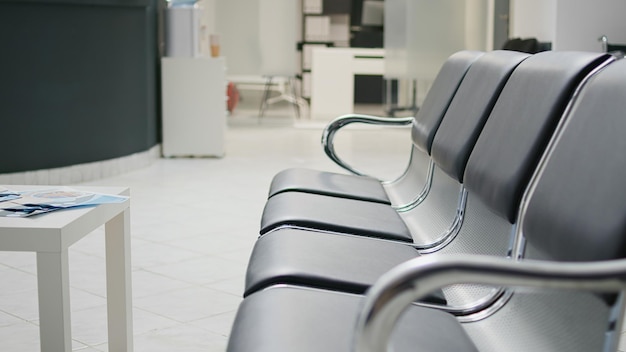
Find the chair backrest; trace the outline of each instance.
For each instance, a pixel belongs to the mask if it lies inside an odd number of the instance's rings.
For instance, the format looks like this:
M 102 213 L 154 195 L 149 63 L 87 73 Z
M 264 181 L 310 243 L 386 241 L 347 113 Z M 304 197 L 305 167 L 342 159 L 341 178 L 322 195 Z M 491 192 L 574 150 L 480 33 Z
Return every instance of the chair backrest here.
M 463 175 L 468 158 L 491 111 L 509 77 L 515 68 L 530 55 L 511 51 L 494 51 L 485 54 L 476 60 L 468 70 L 451 103 L 435 135 L 431 150 L 431 155 L 437 166 L 457 181 L 462 182 Z
M 607 46 L 607 52 L 619 58 L 624 58 L 626 54 L 626 45 L 622 44 L 612 44 L 608 43 Z
M 623 154 L 626 149 L 626 61 L 620 60 L 610 65 L 592 78 L 581 92 L 564 127 L 547 159 L 524 210 L 521 229 L 530 244 L 551 259 L 566 261 L 584 261 L 607 260 L 626 257 L 626 159 Z
M 483 52 L 473 51 L 461 51 L 450 56 L 444 63 L 437 75 L 423 103 L 414 120 L 412 131 L 412 137 L 414 145 L 423 152 L 430 154 L 432 143 L 436 132 L 445 114 L 452 99 L 463 79 L 467 71 L 474 61 L 484 54 Z
M 526 238 L 524 260 L 535 259 L 546 261 L 591 261 L 626 258 L 626 187 L 623 181 L 626 177 L 626 159 L 621 155 L 626 148 L 626 140 L 623 136 L 626 129 L 626 61 L 621 60 L 610 64 L 595 74 L 584 84 L 554 135 L 541 161 L 522 204 L 518 233 Z M 492 323 L 516 327 L 507 333 L 503 329 L 487 340 L 482 337 L 490 334 L 481 331 L 471 336 L 476 343 L 494 346 L 520 346 L 510 351 L 616 351 L 623 324 L 623 294 L 599 292 L 549 290 L 526 288 L 514 291 L 512 299 L 495 315 L 490 317 Z
M 514 223 L 522 195 L 555 128 L 579 84 L 597 67 L 613 60 L 612 56 L 602 53 L 572 52 L 556 52 L 550 51 L 536 54 L 523 61 L 512 74 L 502 91 L 476 143 L 467 163 L 464 176 L 464 186 L 495 213 Z
M 405 209 L 412 208 L 423 200 L 425 195 L 428 194 L 433 175 L 432 162 L 430 155 L 433 141 L 437 131 L 455 95 L 469 68 L 479 58 L 485 53 L 474 51 L 463 51 L 454 54 L 447 59 L 437 76 L 421 107 L 413 120 L 412 133 L 412 146 L 410 160 L 403 175 L 396 180 L 386 185 L 386 191 L 392 204 Z
M 542 51 L 540 45 L 539 41 L 535 38 L 524 38 L 526 39 L 518 38 L 511 38 L 503 45 L 502 50 L 508 50 L 521 52 L 525 53 L 534 54 Z

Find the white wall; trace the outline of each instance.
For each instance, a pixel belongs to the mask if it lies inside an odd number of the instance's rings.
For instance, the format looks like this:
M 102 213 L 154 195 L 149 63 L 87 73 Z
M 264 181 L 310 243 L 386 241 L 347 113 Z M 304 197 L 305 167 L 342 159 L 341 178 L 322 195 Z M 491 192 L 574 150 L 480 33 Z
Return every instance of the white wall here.
M 300 17 L 299 8 L 296 6 L 297 2 L 293 0 L 259 0 L 261 5 L 258 15 L 259 20 L 258 37 L 260 48 L 260 72 L 262 75 L 275 76 L 294 76 L 299 69 L 298 60 L 299 57 L 296 44 L 299 37 L 296 32 L 297 24 L 297 18 Z
M 511 37 L 533 37 L 545 42 L 552 42 L 552 50 L 567 50 L 600 51 L 601 46 L 597 39 L 602 35 L 607 35 L 611 43 L 626 43 L 626 21 L 624 15 L 626 11 L 626 1 L 619 0 L 511 0 Z
M 602 35 L 607 35 L 609 42 L 618 43 L 626 43 L 626 0 L 559 0 L 557 5 L 556 18 L 557 25 L 553 50 L 568 50 L 601 51 L 601 45 L 597 39 Z
M 299 25 L 301 15 L 299 1 L 293 0 L 289 3 L 284 2 L 288 0 L 215 0 L 216 31 L 221 35 L 222 54 L 225 58 L 229 75 L 263 75 L 272 59 L 270 53 L 280 54 L 291 48 L 288 54 L 296 55 L 296 42 L 300 35 Z M 294 43 L 285 44 L 278 36 L 282 27 L 286 40 Z M 263 42 L 261 43 L 260 33 L 271 33 L 267 35 L 263 34 Z M 271 70 L 276 71 L 275 65 Z
M 511 0 L 510 5 L 511 18 L 510 29 L 510 38 L 520 37 L 524 38 L 533 37 L 543 42 L 554 42 L 556 35 L 556 26 L 557 0 Z
M 466 0 L 465 21 L 465 40 L 466 48 L 470 50 L 489 50 L 492 48 L 493 28 L 492 22 L 493 12 L 493 0 Z
M 257 15 L 259 11 L 259 6 L 258 1 L 242 0 L 216 0 L 215 13 L 215 27 L 220 36 L 221 48 L 221 53 L 226 59 L 226 65 L 229 75 L 238 75 L 257 74 L 260 68 L 260 64 L 259 44 L 257 32 L 259 25 L 259 20 Z

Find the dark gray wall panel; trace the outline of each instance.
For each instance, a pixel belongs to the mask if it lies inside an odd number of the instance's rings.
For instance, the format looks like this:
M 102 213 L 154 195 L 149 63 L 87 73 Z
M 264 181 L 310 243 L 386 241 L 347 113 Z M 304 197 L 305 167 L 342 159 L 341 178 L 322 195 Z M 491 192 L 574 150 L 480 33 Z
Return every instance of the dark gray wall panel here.
M 0 1 L 0 41 L 2 48 L 0 59 L 0 124 L 2 132 L 0 142 L 3 156 L 0 163 L 0 173 L 15 172 L 58 167 L 113 158 L 147 150 L 159 142 L 159 122 L 157 28 L 157 0 L 129 1 L 110 0 L 62 1 Z

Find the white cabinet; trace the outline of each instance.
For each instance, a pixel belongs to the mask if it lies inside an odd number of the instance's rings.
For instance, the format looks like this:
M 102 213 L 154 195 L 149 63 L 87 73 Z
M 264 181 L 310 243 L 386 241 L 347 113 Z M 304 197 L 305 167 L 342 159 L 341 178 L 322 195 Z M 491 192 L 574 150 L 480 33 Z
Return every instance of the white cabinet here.
M 220 157 L 224 155 L 224 136 L 226 128 L 226 72 L 224 59 L 203 57 L 189 58 L 178 58 L 164 57 L 162 61 L 162 129 L 163 133 L 162 150 L 163 157 L 184 157 L 188 156 L 201 157 Z

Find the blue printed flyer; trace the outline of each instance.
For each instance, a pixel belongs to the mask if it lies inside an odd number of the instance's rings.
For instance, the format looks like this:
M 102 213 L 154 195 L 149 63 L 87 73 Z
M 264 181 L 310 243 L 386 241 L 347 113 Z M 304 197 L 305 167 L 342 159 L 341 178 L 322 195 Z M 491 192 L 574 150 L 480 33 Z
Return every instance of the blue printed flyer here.
M 66 187 L 15 192 L 6 187 L 0 186 L 0 217 L 27 217 L 63 209 L 93 206 L 109 203 L 121 203 L 129 198 L 125 196 L 112 195 L 81 191 Z

